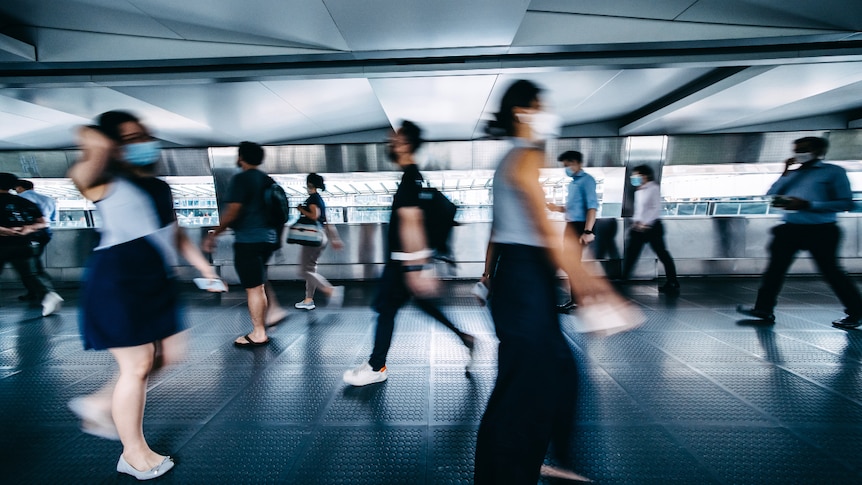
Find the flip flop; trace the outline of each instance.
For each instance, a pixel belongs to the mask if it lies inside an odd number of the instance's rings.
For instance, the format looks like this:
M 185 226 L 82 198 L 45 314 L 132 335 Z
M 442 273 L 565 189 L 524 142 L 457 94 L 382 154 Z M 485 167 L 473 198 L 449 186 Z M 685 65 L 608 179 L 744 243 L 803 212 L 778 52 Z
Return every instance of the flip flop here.
M 264 341 L 256 342 L 251 339 L 249 335 L 242 336 L 247 343 L 240 342 L 234 341 L 234 345 L 237 347 L 257 347 L 267 345 L 270 341 L 269 337 Z

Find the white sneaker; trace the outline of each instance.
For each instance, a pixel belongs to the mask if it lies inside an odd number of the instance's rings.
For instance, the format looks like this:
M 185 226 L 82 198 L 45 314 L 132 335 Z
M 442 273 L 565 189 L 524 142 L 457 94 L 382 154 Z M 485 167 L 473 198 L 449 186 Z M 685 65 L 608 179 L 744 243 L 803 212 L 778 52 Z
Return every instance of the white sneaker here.
M 341 308 L 343 304 L 345 291 L 343 286 L 336 286 L 332 288 L 332 292 L 329 298 L 328 305 L 333 308 Z
M 365 362 L 357 368 L 345 371 L 343 378 L 344 382 L 353 386 L 363 386 L 375 383 L 384 382 L 387 378 L 387 370 L 385 366 L 378 371 L 374 371 L 368 362 Z
M 314 310 L 316 307 L 313 301 L 306 303 L 304 301 L 300 301 L 293 306 L 297 309 L 312 310 Z
M 44 297 L 42 301 L 42 316 L 48 316 L 54 313 L 61 308 L 64 299 L 55 292 L 48 292 Z

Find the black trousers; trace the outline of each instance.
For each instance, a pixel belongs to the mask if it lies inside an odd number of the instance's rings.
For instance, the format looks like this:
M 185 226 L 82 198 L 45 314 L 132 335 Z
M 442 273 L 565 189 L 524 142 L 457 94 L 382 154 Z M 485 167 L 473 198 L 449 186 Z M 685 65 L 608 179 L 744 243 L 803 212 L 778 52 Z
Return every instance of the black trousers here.
M 0 273 L 7 262 L 11 264 L 13 268 L 18 274 L 29 295 L 40 301 L 47 293 L 54 291 L 52 280 L 44 270 L 40 257 L 43 251 L 42 245 L 34 241 L 27 245 L 0 247 Z
M 574 415 L 578 375 L 573 355 L 561 330 L 555 304 L 557 282 L 555 268 L 550 264 L 545 248 L 514 245 L 496 245 L 498 259 L 492 282 L 491 311 L 499 341 L 497 379 L 479 428 L 476 450 L 474 484 L 534 484 L 538 481 L 540 468 L 550 445 L 564 463 L 568 460 Z
M 387 354 L 390 348 L 397 313 L 409 300 L 412 296 L 405 282 L 400 262 L 389 261 L 386 265 L 380 280 L 378 294 L 375 301 L 374 308 L 378 315 L 373 351 L 368 362 L 374 370 L 378 370 L 385 366 Z M 465 335 L 440 311 L 437 299 L 425 299 L 415 298 L 416 305 L 424 312 L 454 332 L 464 341 Z
M 770 260 L 763 276 L 754 309 L 771 312 L 777 304 L 777 297 L 783 285 L 786 274 L 798 251 L 803 250 L 809 251 L 822 275 L 845 307 L 845 312 L 849 315 L 857 317 L 862 316 L 862 298 L 857 288 L 837 262 L 837 251 L 841 236 L 840 228 L 835 223 L 810 225 L 788 223 L 772 228 L 773 238 L 768 248 L 770 252 Z
M 664 267 L 668 282 L 672 283 L 677 281 L 677 276 L 675 264 L 671 256 L 666 247 L 664 240 L 664 232 L 661 220 L 656 220 L 650 228 L 643 231 L 639 231 L 632 229 L 629 230 L 628 237 L 623 264 L 623 269 L 622 280 L 628 280 L 641 253 L 644 245 L 648 243 L 659 259 Z

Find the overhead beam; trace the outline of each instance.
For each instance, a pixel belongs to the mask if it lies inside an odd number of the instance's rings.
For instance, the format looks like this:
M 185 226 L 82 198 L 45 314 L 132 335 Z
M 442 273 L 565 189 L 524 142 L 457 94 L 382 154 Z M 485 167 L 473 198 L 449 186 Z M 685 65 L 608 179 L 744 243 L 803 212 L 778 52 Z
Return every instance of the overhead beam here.
M 35 46 L 26 43 L 0 33 L 0 52 L 4 52 L 16 57 L 8 60 L 21 61 L 36 61 L 36 50 Z
M 647 126 L 674 112 L 762 74 L 774 68 L 776 66 L 752 66 L 743 68 L 732 68 L 720 69 L 668 95 L 640 110 L 625 120 L 619 131 L 620 135 L 631 135 L 639 133 Z

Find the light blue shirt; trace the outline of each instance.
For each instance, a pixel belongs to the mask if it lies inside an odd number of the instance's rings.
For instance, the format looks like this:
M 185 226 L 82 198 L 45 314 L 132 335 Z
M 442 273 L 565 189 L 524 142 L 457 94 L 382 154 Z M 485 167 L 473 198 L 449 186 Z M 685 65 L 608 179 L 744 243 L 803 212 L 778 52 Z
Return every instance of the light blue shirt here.
M 851 186 L 845 170 L 839 166 L 825 163 L 821 159 L 789 172 L 778 179 L 768 191 L 766 195 L 780 195 L 802 199 L 808 201 L 810 205 L 809 209 L 794 211 L 785 211 L 783 218 L 785 222 L 795 224 L 818 224 L 833 223 L 837 221 L 837 213 L 852 210 L 854 206 L 852 198 Z
M 587 219 L 587 211 L 590 209 L 598 209 L 598 201 L 596 191 L 596 182 L 594 178 L 583 170 L 572 176 L 572 180 L 568 187 L 566 206 L 566 221 L 573 222 L 585 222 Z
M 37 205 L 42 213 L 46 222 L 51 223 L 56 223 L 58 220 L 58 214 L 55 200 L 51 197 L 40 194 L 31 189 L 18 194 L 19 196 L 29 200 Z

